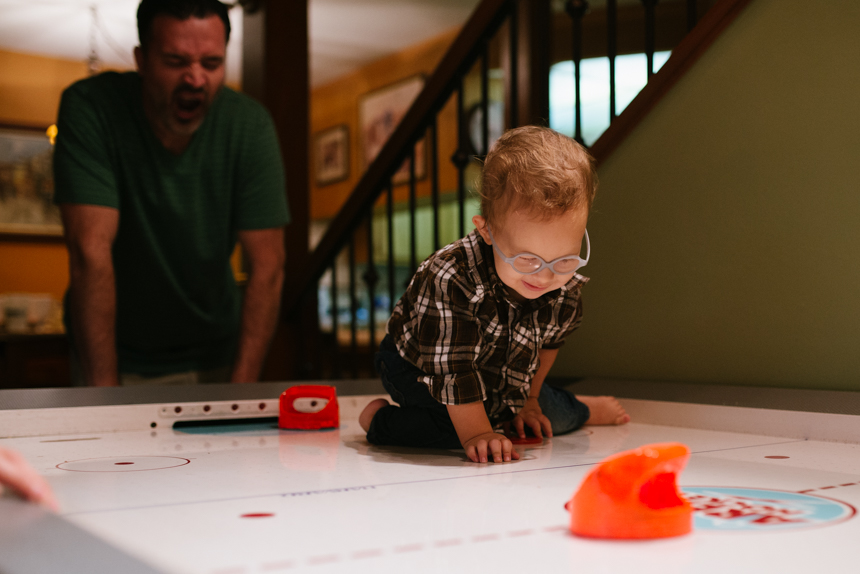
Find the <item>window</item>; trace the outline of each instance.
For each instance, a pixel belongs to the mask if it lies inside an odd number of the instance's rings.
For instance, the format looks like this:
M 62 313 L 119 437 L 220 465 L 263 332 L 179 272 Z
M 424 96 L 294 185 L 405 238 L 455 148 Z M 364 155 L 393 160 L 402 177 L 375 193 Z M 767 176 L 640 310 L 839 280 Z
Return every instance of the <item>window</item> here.
M 581 129 L 584 142 L 590 146 L 609 127 L 609 61 L 606 57 L 585 59 L 580 63 Z M 573 61 L 563 61 L 552 66 L 550 72 L 550 127 L 572 137 L 574 133 L 574 112 L 575 98 Z M 643 53 L 619 56 L 615 60 L 616 102 L 616 114 L 620 114 L 647 83 L 647 56 Z M 654 65 L 655 73 L 666 61 L 672 52 L 663 51 L 654 53 Z

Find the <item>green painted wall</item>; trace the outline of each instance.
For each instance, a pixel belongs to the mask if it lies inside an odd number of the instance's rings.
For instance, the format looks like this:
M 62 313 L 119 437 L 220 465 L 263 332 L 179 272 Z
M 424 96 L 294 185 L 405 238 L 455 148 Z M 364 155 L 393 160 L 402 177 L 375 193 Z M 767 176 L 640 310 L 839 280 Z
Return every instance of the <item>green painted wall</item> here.
M 860 390 L 860 36 L 860 1 L 753 0 L 750 5 L 600 169 L 601 185 L 589 225 L 595 256 L 585 271 L 593 279 L 584 289 L 585 323 L 562 350 L 552 376 L 589 376 L 828 389 Z

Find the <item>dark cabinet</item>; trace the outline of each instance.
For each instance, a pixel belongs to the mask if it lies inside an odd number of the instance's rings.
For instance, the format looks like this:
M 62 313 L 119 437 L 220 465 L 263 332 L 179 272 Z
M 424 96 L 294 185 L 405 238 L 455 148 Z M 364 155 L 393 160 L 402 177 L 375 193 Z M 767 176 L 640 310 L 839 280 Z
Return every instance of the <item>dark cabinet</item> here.
M 65 334 L 4 334 L 0 333 L 0 388 L 68 387 L 71 383 L 70 370 L 69 343 Z

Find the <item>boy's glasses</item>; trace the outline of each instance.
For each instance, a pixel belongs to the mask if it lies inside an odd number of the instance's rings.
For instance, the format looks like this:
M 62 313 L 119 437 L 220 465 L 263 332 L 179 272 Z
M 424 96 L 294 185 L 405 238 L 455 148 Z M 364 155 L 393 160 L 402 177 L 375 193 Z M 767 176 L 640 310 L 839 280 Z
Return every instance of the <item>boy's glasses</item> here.
M 528 252 L 520 253 L 512 257 L 508 257 L 499 249 L 491 231 L 487 228 L 494 249 L 505 262 L 511 265 L 514 270 L 521 274 L 529 275 L 537 273 L 546 268 L 550 268 L 553 273 L 561 275 L 572 274 L 578 269 L 586 265 L 590 257 L 590 242 L 586 229 L 584 236 L 586 245 L 587 255 L 585 259 L 575 255 L 563 256 L 552 261 L 547 262 L 539 256 Z

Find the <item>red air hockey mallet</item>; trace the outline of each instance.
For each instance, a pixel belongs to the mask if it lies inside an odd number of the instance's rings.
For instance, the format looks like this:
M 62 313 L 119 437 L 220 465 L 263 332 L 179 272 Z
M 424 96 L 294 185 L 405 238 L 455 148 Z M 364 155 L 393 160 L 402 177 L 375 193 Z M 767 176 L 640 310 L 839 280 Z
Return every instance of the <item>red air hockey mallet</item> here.
M 608 457 L 589 473 L 566 507 L 571 513 L 570 529 L 574 534 L 587 537 L 618 539 L 643 539 L 672 537 L 689 533 L 692 529 L 692 507 L 679 491 L 676 482 L 677 475 L 685 466 L 690 454 L 689 447 L 679 443 L 659 443 L 644 446 Z
M 339 409 L 334 386 L 318 385 L 296 385 L 285 390 L 280 396 L 279 411 L 279 428 L 295 430 L 313 430 L 339 427 Z
M 504 436 L 510 440 L 513 445 L 535 445 L 543 443 L 543 437 L 538 437 L 528 432 L 524 438 L 520 437 L 513 428 L 512 428 L 505 431 Z

